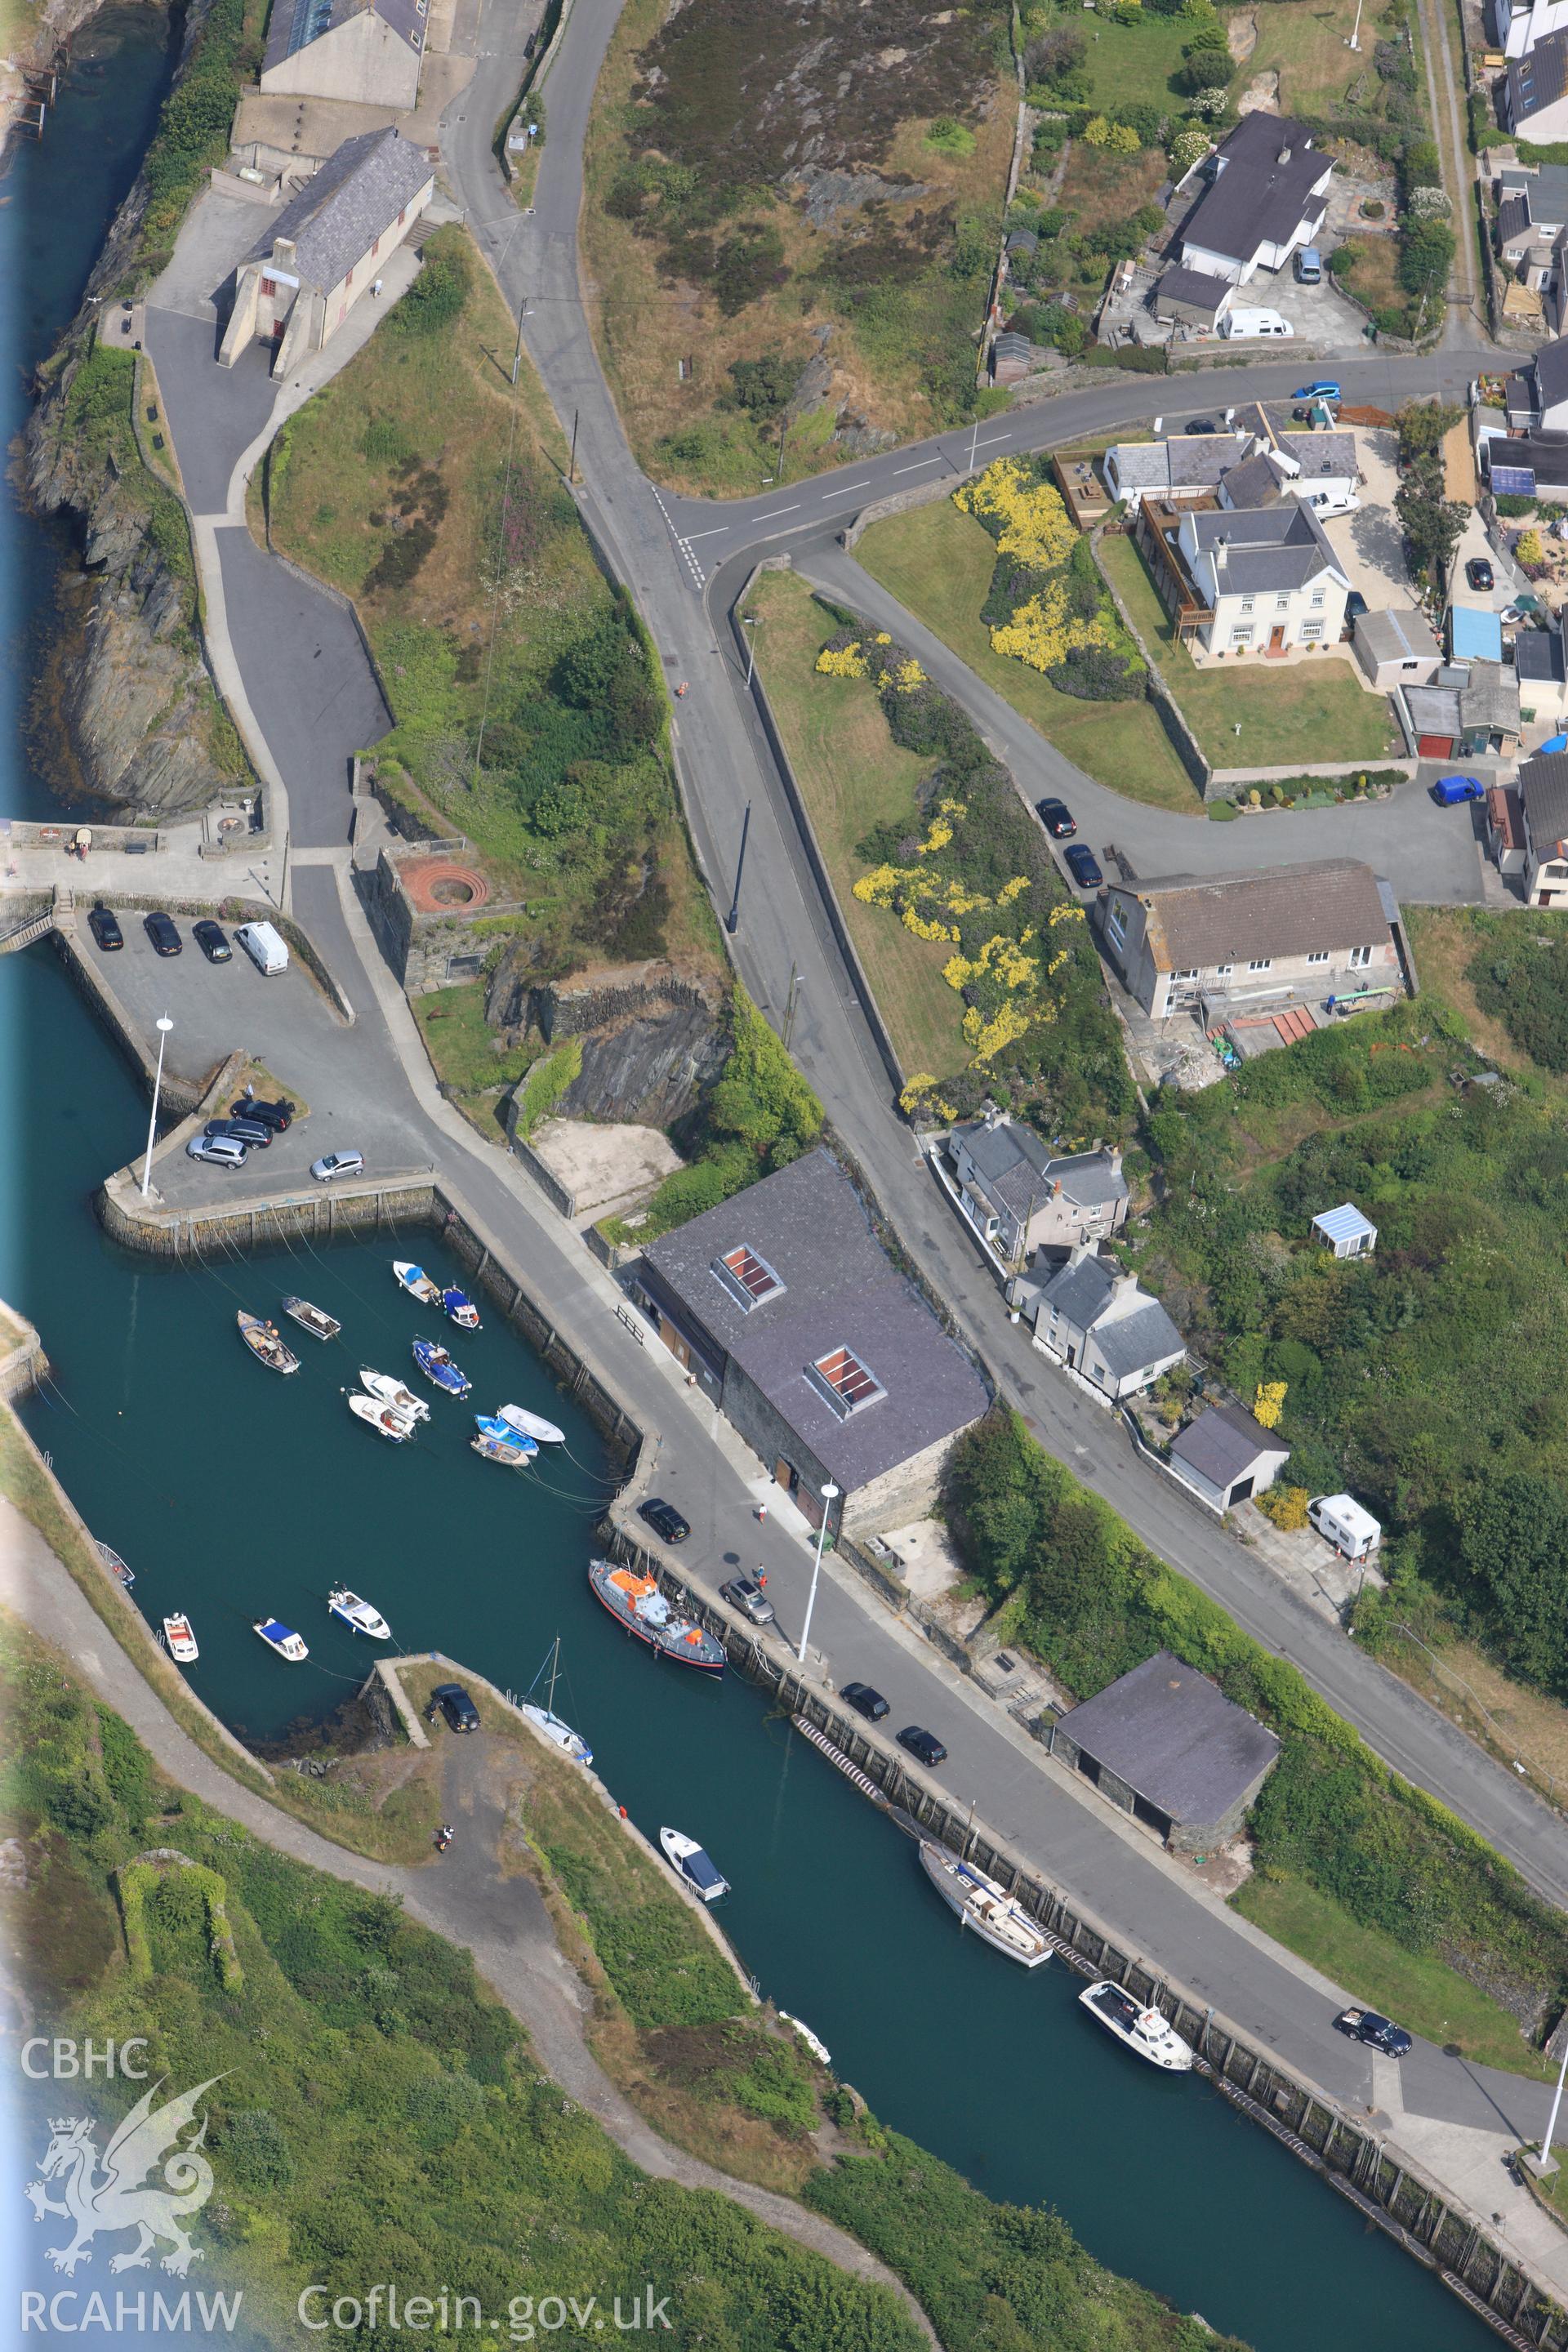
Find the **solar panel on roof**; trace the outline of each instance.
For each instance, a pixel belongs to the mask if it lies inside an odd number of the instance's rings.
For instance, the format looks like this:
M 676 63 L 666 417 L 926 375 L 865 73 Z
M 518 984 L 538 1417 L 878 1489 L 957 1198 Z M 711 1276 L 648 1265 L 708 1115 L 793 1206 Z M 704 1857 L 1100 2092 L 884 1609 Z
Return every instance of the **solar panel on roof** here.
M 1498 465 L 1494 463 L 1490 470 L 1489 479 L 1494 495 L 1534 496 L 1536 491 L 1536 478 L 1533 468 Z

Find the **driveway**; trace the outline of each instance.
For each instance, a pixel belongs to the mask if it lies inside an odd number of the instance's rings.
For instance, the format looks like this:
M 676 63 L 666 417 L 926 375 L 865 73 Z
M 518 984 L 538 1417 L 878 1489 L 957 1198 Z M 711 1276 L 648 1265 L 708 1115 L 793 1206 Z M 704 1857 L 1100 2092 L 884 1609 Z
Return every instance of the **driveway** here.
M 1389 434 L 1360 431 L 1355 436 L 1359 463 L 1365 480 L 1359 493 L 1362 503 L 1354 513 L 1325 520 L 1323 530 L 1352 587 L 1363 594 L 1373 611 L 1414 604 L 1417 599 L 1405 560 L 1403 536 L 1394 507 L 1397 480 L 1394 436 Z
M 196 516 L 220 515 L 226 509 L 231 476 L 243 452 L 265 431 L 272 416 L 277 396 L 267 352 L 259 343 L 251 343 L 230 370 L 217 365 L 216 318 L 163 309 L 150 301 L 146 313 L 145 343 L 155 368 L 190 511 Z

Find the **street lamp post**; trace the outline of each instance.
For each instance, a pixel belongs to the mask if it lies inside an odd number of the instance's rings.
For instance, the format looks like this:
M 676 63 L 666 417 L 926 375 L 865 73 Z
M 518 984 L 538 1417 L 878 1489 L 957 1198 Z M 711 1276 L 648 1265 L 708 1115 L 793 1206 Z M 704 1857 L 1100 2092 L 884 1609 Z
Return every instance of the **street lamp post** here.
M 149 1193 L 152 1156 L 155 1139 L 156 1125 L 166 1039 L 174 1025 L 172 1020 L 165 1014 L 159 1017 L 156 1025 L 160 1037 L 153 1093 L 141 1192 L 141 1195 L 144 1200 Z
M 820 1574 L 828 1521 L 831 1516 L 831 1505 L 840 1491 L 832 1482 L 824 1485 L 821 1493 L 823 1510 L 804 1626 L 797 1654 L 797 1663 L 804 1665 Z
M 742 616 L 742 627 L 752 633 L 748 638 L 748 661 L 745 680 L 745 688 L 750 691 L 754 673 L 755 655 L 755 631 L 760 624 L 760 616 Z
M 738 929 L 741 894 L 752 804 L 749 802 L 745 805 L 732 898 L 725 919 L 727 933 L 733 938 Z
M 1563 2095 L 1564 2080 L 1568 2074 L 1568 2036 L 1565 2036 L 1563 2060 L 1561 2063 L 1553 2099 L 1539 2158 L 1529 2167 L 1535 2177 L 1542 2177 L 1556 2169 L 1551 2156 L 1552 2143 Z

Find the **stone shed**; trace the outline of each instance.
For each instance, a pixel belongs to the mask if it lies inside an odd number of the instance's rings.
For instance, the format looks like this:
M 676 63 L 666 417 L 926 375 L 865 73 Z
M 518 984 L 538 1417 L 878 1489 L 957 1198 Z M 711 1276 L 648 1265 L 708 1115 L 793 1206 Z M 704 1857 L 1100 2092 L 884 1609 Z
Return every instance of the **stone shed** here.
M 1052 1729 L 1051 1753 L 1091 1781 L 1109 1801 L 1154 1831 L 1173 1853 L 1212 1853 L 1237 1833 L 1279 1755 L 1280 1743 L 1274 1734 L 1226 1697 L 1213 1682 L 1163 1649 L 1062 1717 Z

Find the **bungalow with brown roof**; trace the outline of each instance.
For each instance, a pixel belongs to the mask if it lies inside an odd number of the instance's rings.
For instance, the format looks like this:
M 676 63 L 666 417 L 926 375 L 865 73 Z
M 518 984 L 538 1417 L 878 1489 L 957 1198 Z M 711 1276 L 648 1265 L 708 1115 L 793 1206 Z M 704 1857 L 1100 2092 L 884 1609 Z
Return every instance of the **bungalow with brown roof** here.
M 1254 870 L 1222 876 L 1188 875 L 1109 886 L 1100 903 L 1099 919 L 1105 945 L 1131 995 L 1155 1020 L 1205 1004 L 1232 1011 L 1250 1002 L 1322 1001 L 1331 995 L 1405 986 L 1398 905 L 1391 887 L 1362 861 L 1336 857 L 1286 868 Z

